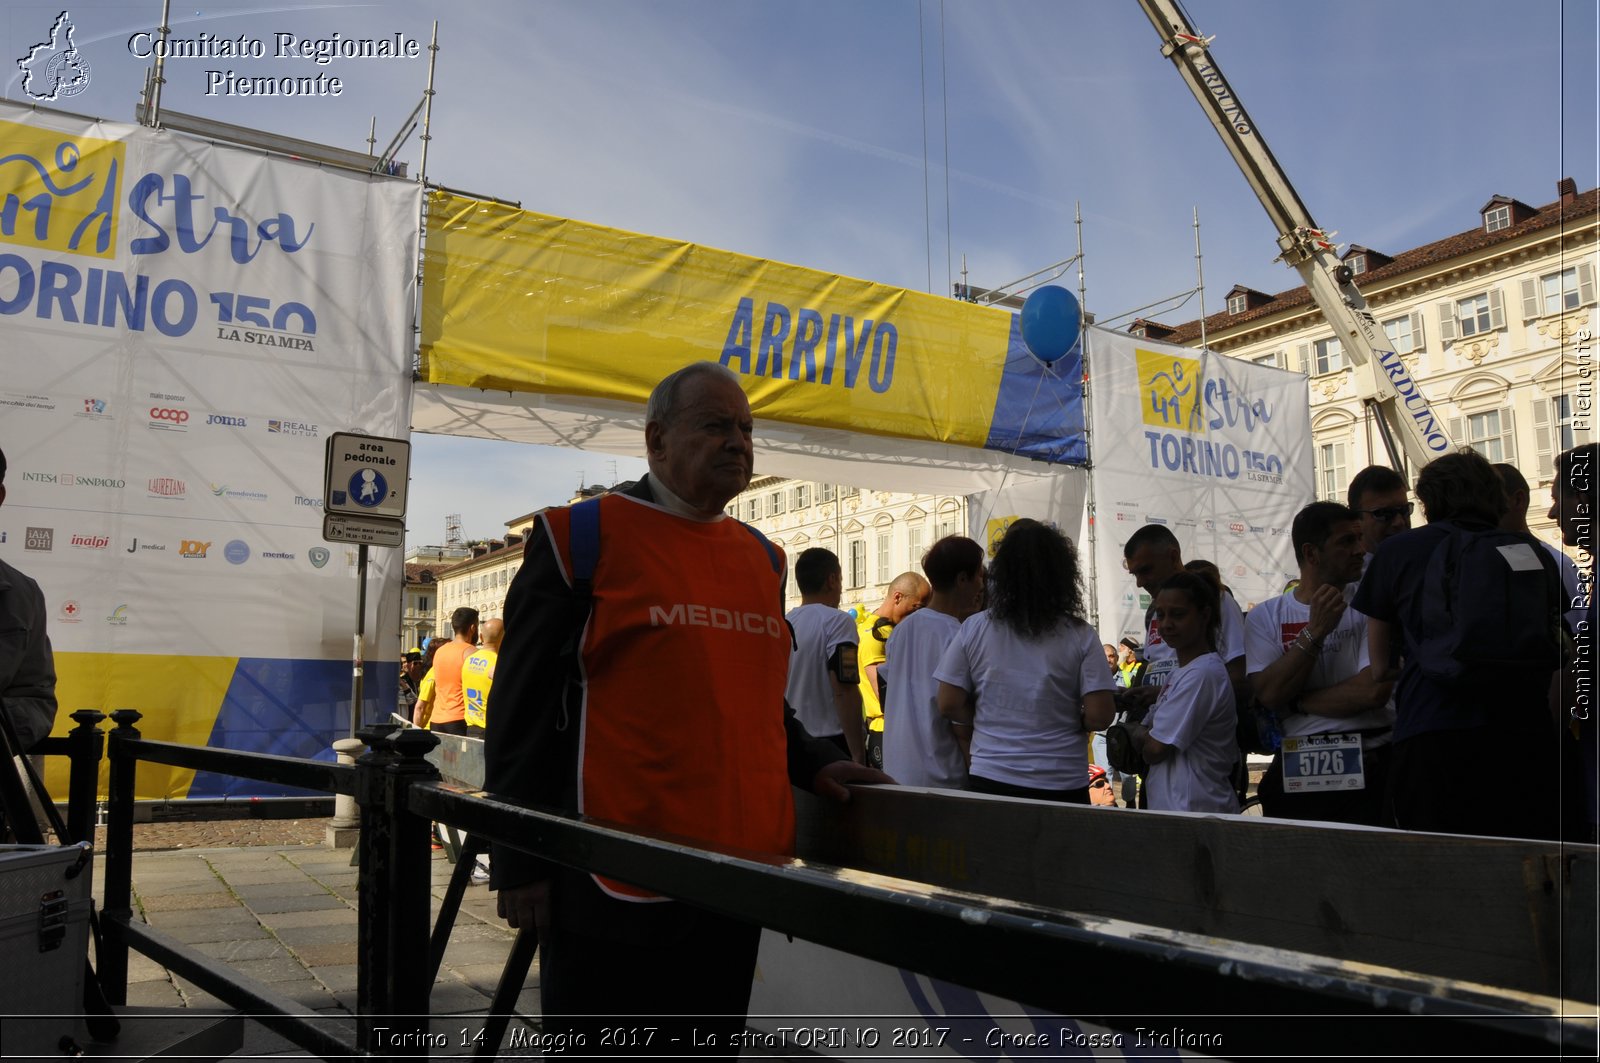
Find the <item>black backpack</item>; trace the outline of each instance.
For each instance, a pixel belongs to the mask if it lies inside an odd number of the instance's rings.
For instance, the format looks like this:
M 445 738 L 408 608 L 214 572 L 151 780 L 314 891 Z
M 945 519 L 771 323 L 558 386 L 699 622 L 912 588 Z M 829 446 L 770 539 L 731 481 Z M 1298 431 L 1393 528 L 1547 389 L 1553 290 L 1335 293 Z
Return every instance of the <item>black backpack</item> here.
M 1431 553 L 1420 589 L 1421 636 L 1415 655 L 1424 676 L 1447 687 L 1464 688 L 1481 678 L 1519 671 L 1553 671 L 1562 663 L 1562 598 L 1560 572 L 1554 559 L 1538 540 L 1527 534 L 1491 528 L 1475 530 L 1447 521 L 1448 534 Z

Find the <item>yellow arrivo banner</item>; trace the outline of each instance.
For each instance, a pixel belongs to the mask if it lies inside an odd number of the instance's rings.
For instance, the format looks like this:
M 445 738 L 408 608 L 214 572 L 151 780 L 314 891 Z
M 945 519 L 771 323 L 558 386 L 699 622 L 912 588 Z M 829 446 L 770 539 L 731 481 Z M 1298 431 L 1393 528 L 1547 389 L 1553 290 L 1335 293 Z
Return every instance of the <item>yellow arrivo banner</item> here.
M 694 360 L 717 360 L 742 377 L 756 417 L 784 422 L 980 447 L 989 442 L 1007 360 L 1015 356 L 1013 315 L 1005 311 L 657 237 L 647 236 L 436 192 L 429 202 L 423 291 L 422 376 L 426 382 L 506 391 L 563 394 L 641 403 L 663 375 Z

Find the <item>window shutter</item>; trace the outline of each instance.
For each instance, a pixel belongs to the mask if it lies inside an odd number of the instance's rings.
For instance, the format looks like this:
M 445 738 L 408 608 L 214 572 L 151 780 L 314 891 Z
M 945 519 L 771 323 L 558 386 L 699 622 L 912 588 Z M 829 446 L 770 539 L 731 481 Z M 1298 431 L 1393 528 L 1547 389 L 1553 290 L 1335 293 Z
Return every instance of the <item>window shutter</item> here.
M 1438 313 L 1441 319 L 1441 343 L 1451 343 L 1456 340 L 1458 333 L 1456 310 L 1454 303 L 1445 302 L 1437 304 Z
M 1297 362 L 1296 369 L 1300 374 L 1310 376 L 1309 353 L 1309 344 L 1298 344 L 1295 349 Z
M 1452 446 L 1458 448 L 1467 445 L 1464 418 L 1457 416 L 1448 418 L 1448 430 Z
M 1491 288 L 1488 292 L 1490 315 L 1490 327 L 1494 330 L 1500 330 L 1505 328 L 1505 318 L 1502 297 L 1499 288 Z
M 1526 278 L 1520 281 L 1523 319 L 1526 321 L 1531 320 L 1539 316 L 1539 303 L 1537 291 L 1537 282 L 1533 279 Z
M 1517 454 L 1515 424 L 1513 407 L 1509 405 L 1500 410 L 1501 430 L 1506 463 L 1517 465 Z
M 1543 398 L 1534 398 L 1533 403 L 1533 418 L 1538 462 L 1537 469 L 1538 480 L 1543 481 L 1553 478 L 1553 437 L 1551 419 L 1551 402 Z
M 1424 332 L 1424 314 L 1419 310 L 1409 314 L 1413 340 L 1413 351 L 1420 350 L 1425 347 Z
M 1587 305 L 1595 302 L 1596 298 L 1595 276 L 1593 263 L 1588 260 L 1578 263 L 1577 272 L 1579 305 Z

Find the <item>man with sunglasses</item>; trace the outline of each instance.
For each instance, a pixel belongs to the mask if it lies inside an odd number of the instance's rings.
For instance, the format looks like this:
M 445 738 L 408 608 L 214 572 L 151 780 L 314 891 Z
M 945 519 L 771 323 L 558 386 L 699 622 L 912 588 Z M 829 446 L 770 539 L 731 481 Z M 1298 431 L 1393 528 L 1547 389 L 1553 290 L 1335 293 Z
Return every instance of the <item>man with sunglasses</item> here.
M 1413 505 L 1408 499 L 1407 485 L 1400 474 L 1387 466 L 1373 465 L 1363 469 L 1351 480 L 1347 493 L 1348 506 L 1360 517 L 1364 556 L 1363 572 L 1381 542 L 1410 528 Z

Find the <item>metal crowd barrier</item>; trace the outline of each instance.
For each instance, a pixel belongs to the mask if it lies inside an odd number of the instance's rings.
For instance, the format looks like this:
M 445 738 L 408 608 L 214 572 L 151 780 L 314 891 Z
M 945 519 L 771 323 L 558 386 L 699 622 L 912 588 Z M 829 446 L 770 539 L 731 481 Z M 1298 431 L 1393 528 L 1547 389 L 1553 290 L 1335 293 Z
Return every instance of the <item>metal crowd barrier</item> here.
M 110 764 L 101 979 L 113 1004 L 125 1003 L 129 949 L 150 957 L 307 1050 L 323 1056 L 382 1055 L 389 1045 L 425 1046 L 428 1021 L 430 992 L 477 848 L 488 839 L 628 882 L 831 948 L 946 980 L 1027 1006 L 1131 1032 L 1130 995 L 1137 998 L 1140 1026 L 1180 1025 L 1184 1017 L 1206 1016 L 1207 1029 L 1224 1032 L 1227 1057 L 1262 1055 L 1500 1055 L 1596 1053 L 1595 1021 L 1564 1015 L 1560 1000 L 1115 920 L 833 866 L 754 853 L 707 850 L 683 839 L 637 834 L 611 825 L 519 806 L 448 788 L 426 758 L 438 741 L 429 732 L 382 726 L 358 732 L 369 749 L 353 766 L 145 740 L 136 728 L 140 713 L 118 709 L 107 745 Z M 331 1023 L 297 1015 L 300 1005 L 131 916 L 135 772 L 142 761 L 355 796 L 360 807 L 356 1039 L 351 1045 Z M 92 839 L 100 713 L 74 712 L 80 727 L 42 750 L 73 756 L 68 820 Z M 429 927 L 431 872 L 430 819 L 466 830 L 471 840 L 453 875 L 437 925 Z M 492 1009 L 504 1022 L 532 959 L 532 936 L 524 932 L 513 951 Z M 490 1036 L 478 1052 L 493 1055 L 500 1037 Z M 429 964 L 404 961 L 426 953 Z

